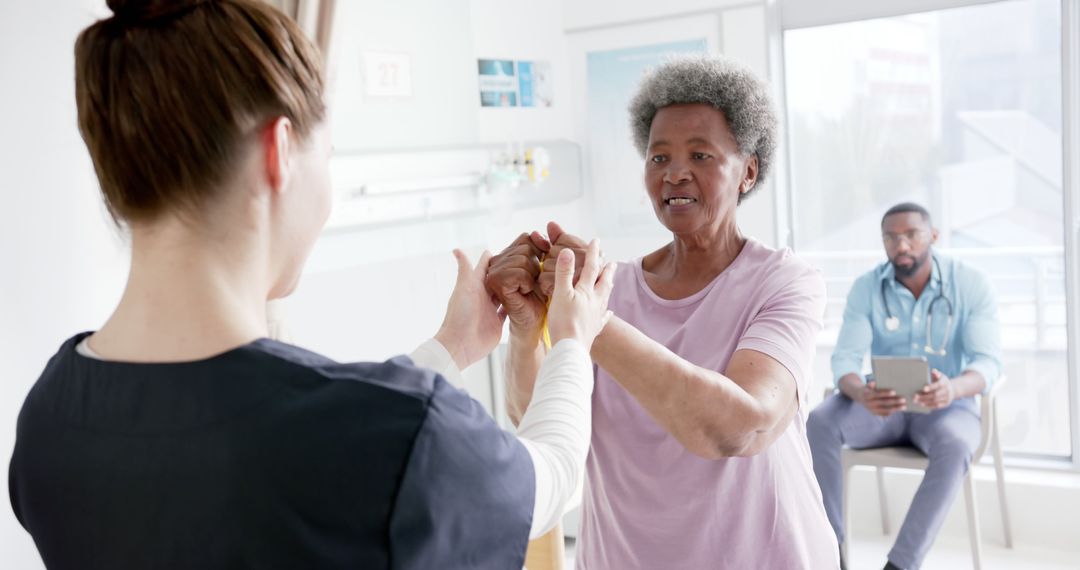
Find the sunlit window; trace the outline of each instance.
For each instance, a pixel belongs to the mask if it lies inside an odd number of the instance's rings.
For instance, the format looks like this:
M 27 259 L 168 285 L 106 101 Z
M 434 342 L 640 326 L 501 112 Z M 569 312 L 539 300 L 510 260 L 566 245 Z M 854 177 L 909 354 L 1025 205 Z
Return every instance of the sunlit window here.
M 840 324 L 847 292 L 853 279 L 884 259 L 879 224 L 882 213 L 895 202 L 914 201 L 928 206 L 941 233 L 938 248 L 983 270 L 992 279 L 998 295 L 1005 373 L 1011 378 L 999 400 L 1003 442 L 1013 453 L 1059 456 L 1070 455 L 1063 200 L 1060 3 L 1054 0 L 1019 0 L 784 32 L 786 96 L 795 247 L 825 271 L 829 294 L 827 325 L 819 343 L 818 380 L 830 379 L 829 358 Z

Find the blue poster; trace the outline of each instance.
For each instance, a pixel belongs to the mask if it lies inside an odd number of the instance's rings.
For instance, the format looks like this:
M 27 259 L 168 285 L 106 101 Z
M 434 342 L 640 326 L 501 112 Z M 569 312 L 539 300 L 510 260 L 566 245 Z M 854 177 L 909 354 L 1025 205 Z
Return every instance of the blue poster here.
M 511 60 L 501 60 L 479 59 L 478 66 L 481 107 L 514 107 L 518 105 L 518 83 L 515 62 Z
M 551 107 L 553 103 L 553 87 L 551 63 L 544 61 L 517 61 L 519 83 L 520 103 L 522 107 Z
M 545 61 L 525 61 L 478 59 L 478 66 L 481 107 L 551 107 L 553 103 L 552 69 L 550 63 Z
M 533 66 L 532 62 L 522 61 L 518 63 L 518 73 L 520 96 L 520 102 L 522 107 L 530 107 L 535 106 Z

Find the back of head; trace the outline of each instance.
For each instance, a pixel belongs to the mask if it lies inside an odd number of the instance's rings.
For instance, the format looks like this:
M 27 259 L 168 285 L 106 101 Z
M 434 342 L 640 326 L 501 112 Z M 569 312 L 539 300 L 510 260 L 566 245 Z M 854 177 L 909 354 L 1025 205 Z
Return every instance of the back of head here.
M 266 123 L 282 115 L 289 118 L 297 135 L 304 139 L 325 116 L 322 70 L 318 51 L 291 19 L 261 0 L 107 0 L 114 15 L 83 30 L 76 43 L 76 96 L 80 131 L 88 147 L 109 210 L 116 219 L 131 222 L 149 221 L 168 211 L 195 211 L 212 201 L 232 175 L 246 140 L 252 140 Z

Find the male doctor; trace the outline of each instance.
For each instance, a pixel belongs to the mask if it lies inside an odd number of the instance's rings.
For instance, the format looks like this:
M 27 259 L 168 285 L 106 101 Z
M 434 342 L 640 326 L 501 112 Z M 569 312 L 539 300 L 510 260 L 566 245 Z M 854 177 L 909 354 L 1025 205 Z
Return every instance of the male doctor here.
M 994 296 L 987 278 L 968 265 L 933 252 L 938 234 L 925 207 L 903 202 L 887 210 L 881 221 L 882 238 L 888 260 L 858 278 L 851 288 L 831 365 L 838 392 L 811 412 L 807 426 L 816 477 L 820 485 L 827 514 L 839 542 L 843 544 L 841 446 L 859 449 L 899 445 L 912 445 L 927 455 L 930 464 L 913 500 L 884 568 L 913 570 L 920 567 L 967 472 L 972 455 L 980 442 L 980 422 L 973 396 L 986 391 L 1000 374 L 1000 343 Z M 915 402 L 932 410 L 928 415 L 906 411 L 909 402 L 889 390 L 879 389 L 862 375 L 864 357 L 868 350 L 874 356 L 925 356 L 931 367 L 931 382 L 914 397 Z

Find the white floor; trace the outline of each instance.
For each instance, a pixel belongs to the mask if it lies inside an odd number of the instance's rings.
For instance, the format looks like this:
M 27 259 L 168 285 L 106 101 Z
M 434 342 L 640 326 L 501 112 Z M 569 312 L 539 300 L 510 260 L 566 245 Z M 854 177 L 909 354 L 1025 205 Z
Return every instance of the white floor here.
M 983 570 L 1080 570 L 1080 552 L 1069 552 L 1041 549 L 1031 545 L 1021 544 L 1010 550 L 1001 545 L 983 543 Z M 937 541 L 922 566 L 922 570 L 965 570 L 973 567 L 969 543 L 949 538 Z M 875 570 L 884 567 L 886 554 L 891 547 L 892 537 L 882 537 L 875 539 L 858 540 L 852 543 L 848 567 L 852 570 Z M 574 539 L 566 539 L 567 570 L 574 570 Z
M 1030 544 L 1017 544 L 1014 549 L 1006 549 L 1003 544 L 984 542 L 982 546 L 983 558 L 982 570 L 1080 570 L 1080 552 L 1070 552 L 1042 549 Z M 922 565 L 922 570 L 962 570 L 973 568 L 969 541 L 943 537 L 936 542 Z M 877 538 L 862 539 L 852 542 L 848 567 L 852 570 L 877 569 L 884 566 L 887 554 L 891 547 L 895 536 L 881 536 Z

